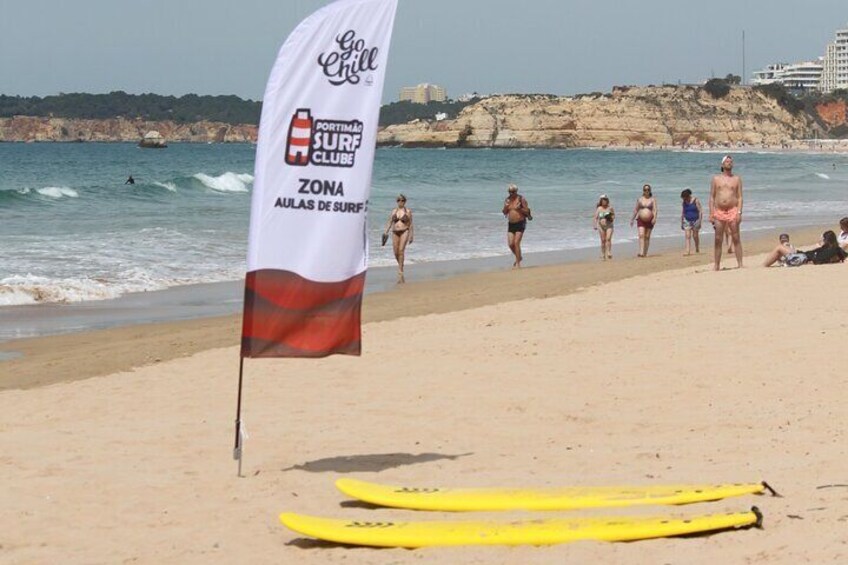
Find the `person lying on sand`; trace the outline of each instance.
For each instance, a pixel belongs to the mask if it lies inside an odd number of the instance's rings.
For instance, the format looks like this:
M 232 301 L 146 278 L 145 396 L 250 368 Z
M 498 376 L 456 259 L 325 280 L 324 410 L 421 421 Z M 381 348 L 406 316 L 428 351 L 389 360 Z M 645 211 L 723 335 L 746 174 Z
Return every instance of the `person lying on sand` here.
M 781 266 L 787 265 L 787 257 L 794 255 L 802 255 L 803 257 L 801 264 L 806 261 L 806 256 L 798 252 L 794 246 L 790 242 L 789 234 L 784 233 L 779 235 L 779 244 L 766 257 L 764 264 L 765 267 L 769 267 L 777 263 Z
M 817 265 L 844 262 L 848 254 L 839 246 L 835 232 L 829 230 L 823 233 L 819 247 L 810 251 L 798 252 L 789 242 L 788 234 L 780 234 L 780 244 L 767 256 L 763 266 L 768 267 L 776 263 L 788 266 L 798 266 L 806 264 L 813 264 Z
M 811 251 L 805 252 L 808 262 L 818 265 L 840 262 L 844 262 L 848 254 L 845 250 L 840 247 L 835 232 L 829 230 L 823 233 L 821 246 Z

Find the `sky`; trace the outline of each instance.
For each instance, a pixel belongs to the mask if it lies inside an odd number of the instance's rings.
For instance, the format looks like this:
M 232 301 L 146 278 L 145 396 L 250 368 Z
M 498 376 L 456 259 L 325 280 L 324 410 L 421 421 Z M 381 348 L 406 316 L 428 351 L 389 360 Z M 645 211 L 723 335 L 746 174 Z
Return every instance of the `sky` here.
M 746 74 L 774 62 L 793 62 L 821 57 L 837 29 L 848 27 L 847 0 L 710 0 L 400 0 L 384 90 L 384 102 L 395 100 L 401 87 L 427 82 L 444 86 L 451 98 L 466 93 L 541 93 L 565 95 L 610 90 L 613 86 L 701 82 L 714 76 L 742 75 L 744 30 Z M 0 0 L 0 94 L 38 96 L 70 92 L 104 93 L 117 90 L 168 95 L 199 94 L 231 94 L 255 100 L 261 99 L 270 68 L 281 44 L 300 21 L 328 0 Z

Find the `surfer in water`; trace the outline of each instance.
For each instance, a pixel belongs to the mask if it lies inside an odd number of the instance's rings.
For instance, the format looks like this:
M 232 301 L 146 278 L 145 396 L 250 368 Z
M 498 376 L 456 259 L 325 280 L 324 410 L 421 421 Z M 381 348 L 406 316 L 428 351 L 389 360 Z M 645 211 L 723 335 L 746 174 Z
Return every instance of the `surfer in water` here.
M 134 185 L 135 183 L 135 181 L 132 175 L 131 174 L 125 182 L 125 185 Z
M 637 200 L 630 223 L 631 228 L 635 221 L 638 229 L 639 245 L 639 252 L 636 257 L 646 257 L 650 243 L 651 233 L 656 223 L 658 215 L 658 208 L 656 200 L 653 196 L 650 184 L 644 184 L 642 194 Z
M 526 200 L 522 195 L 518 194 L 518 187 L 514 184 L 508 185 L 508 196 L 505 200 L 502 212 L 507 219 L 508 223 L 508 245 L 515 258 L 513 265 L 514 269 L 521 268 L 521 262 L 523 258 L 521 250 L 521 243 L 526 226 L 527 220 L 532 220 L 531 212 L 528 204 Z
M 385 243 L 391 229 L 391 234 L 394 254 L 398 264 L 397 283 L 401 284 L 405 283 L 404 273 L 405 249 L 408 244 L 412 244 L 413 240 L 413 218 L 411 210 L 406 207 L 407 200 L 404 194 L 399 194 L 396 200 L 397 207 L 392 210 L 383 235 Z
M 722 251 L 722 244 L 726 232 L 729 231 L 737 261 L 738 268 L 743 268 L 743 253 L 739 231 L 742 218 L 743 200 L 743 189 L 741 177 L 733 174 L 733 157 L 727 154 L 721 161 L 721 174 L 712 177 L 709 205 L 709 218 L 715 229 L 714 250 L 715 254 L 714 267 L 716 271 L 720 270 Z

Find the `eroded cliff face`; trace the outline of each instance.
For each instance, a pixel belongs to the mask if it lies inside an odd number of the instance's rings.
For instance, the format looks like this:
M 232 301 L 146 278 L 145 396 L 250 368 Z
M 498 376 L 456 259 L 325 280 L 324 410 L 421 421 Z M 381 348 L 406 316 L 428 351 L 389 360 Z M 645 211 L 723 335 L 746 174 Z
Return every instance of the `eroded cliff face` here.
M 779 145 L 790 140 L 811 137 L 815 124 L 806 114 L 793 115 L 778 105 L 776 101 L 750 88 L 733 88 L 725 98 L 715 99 L 701 88 L 682 86 L 661 87 L 621 87 L 606 95 L 575 97 L 560 97 L 511 95 L 490 97 L 464 109 L 456 119 L 439 122 L 415 121 L 407 124 L 385 127 L 377 137 L 380 145 L 467 147 L 527 147 L 684 146 L 715 144 Z
M 137 142 L 148 132 L 152 130 L 158 131 L 169 142 L 255 142 L 257 138 L 257 125 L 237 125 L 204 121 L 187 124 L 180 124 L 168 121 L 127 120 L 122 118 L 103 120 L 92 120 L 17 116 L 10 118 L 0 118 L 0 141 L 34 141 Z
M 846 102 L 842 100 L 829 102 L 820 104 L 816 106 L 816 111 L 821 119 L 828 127 L 832 128 L 845 125 L 848 118 L 848 112 L 846 106 Z

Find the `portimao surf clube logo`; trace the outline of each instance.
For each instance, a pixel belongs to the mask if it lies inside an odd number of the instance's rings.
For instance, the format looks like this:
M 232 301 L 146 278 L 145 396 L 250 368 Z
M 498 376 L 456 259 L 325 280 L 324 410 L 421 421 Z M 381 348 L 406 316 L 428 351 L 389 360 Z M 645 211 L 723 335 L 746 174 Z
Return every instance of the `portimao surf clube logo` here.
M 348 83 L 355 86 L 361 82 L 361 74 L 376 71 L 378 67 L 377 60 L 379 52 L 379 47 L 367 47 L 364 39 L 356 39 L 356 32 L 352 29 L 336 36 L 334 49 L 321 53 L 318 57 L 317 61 L 331 85 L 338 86 Z M 366 77 L 365 83 L 369 85 L 373 83 L 373 79 L 370 75 Z
M 338 167 L 354 167 L 356 153 L 362 143 L 363 123 L 358 120 L 336 120 L 314 119 L 309 108 L 301 108 L 296 110 L 291 120 L 287 139 L 285 161 L 288 165 L 299 166 L 308 165 Z

